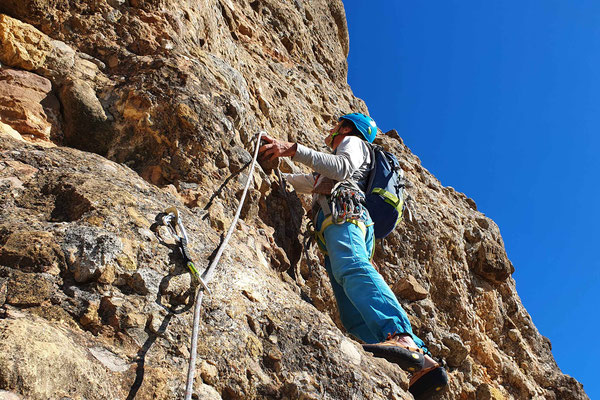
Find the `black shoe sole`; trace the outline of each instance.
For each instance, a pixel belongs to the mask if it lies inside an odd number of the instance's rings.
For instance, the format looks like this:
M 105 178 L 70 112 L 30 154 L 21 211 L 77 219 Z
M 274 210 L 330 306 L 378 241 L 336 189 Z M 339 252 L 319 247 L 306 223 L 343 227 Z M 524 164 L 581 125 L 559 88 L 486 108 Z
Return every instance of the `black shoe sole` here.
M 429 399 L 434 395 L 442 391 L 448 385 L 448 377 L 444 367 L 439 367 L 432 370 L 421 377 L 415 383 L 408 388 L 410 392 L 416 400 L 424 400 Z
M 422 369 L 424 364 L 424 358 L 423 354 L 409 350 L 399 346 L 385 346 L 374 344 L 363 344 L 363 350 L 373 353 L 375 357 L 383 358 L 390 362 L 398 365 L 403 369 L 409 372 L 413 373 Z

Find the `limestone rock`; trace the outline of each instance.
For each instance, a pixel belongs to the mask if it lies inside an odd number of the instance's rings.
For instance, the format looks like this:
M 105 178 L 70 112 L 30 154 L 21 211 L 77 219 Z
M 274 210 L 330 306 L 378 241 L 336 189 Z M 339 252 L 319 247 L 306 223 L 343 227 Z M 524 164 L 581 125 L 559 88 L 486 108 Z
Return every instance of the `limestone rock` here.
M 90 302 L 87 306 L 85 312 L 81 317 L 79 321 L 83 327 L 93 332 L 98 332 L 100 329 L 102 324 L 100 320 L 98 312 L 99 308 L 99 304 L 94 302 Z
M 183 274 L 171 275 L 162 280 L 160 286 L 160 291 L 166 298 L 168 303 L 174 306 L 187 303 L 194 294 L 192 290 L 193 288 L 191 274 L 185 273 Z
M 252 161 L 252 157 L 249 152 L 241 148 L 236 146 L 231 149 L 229 155 L 229 167 L 232 172 L 239 172 L 243 167 L 248 166 L 251 161 Z
M 511 340 L 515 342 L 519 341 L 520 337 L 519 332 L 517 329 L 511 329 L 510 331 L 509 329 L 508 335 Z
M 5 304 L 7 296 L 8 288 L 8 279 L 4 278 L 0 278 L 0 307 L 1 307 Z
M 449 348 L 449 353 L 446 357 L 446 360 L 449 366 L 454 367 L 460 367 L 469 354 L 469 349 L 462 341 L 459 335 L 454 333 L 455 334 L 450 334 L 444 337 L 443 342 L 444 345 Z
M 4 245 L 0 247 L 0 264 L 19 269 L 25 272 L 48 272 L 57 275 L 64 266 L 64 258 L 62 252 L 53 235 L 49 232 L 37 231 L 19 231 L 11 234 L 3 238 Z
M 8 16 L 0 14 L 0 54 L 0 61 L 4 64 L 30 71 L 40 68 L 45 64 L 47 54 L 51 50 L 52 46 L 48 37 L 30 25 Z
M 40 320 L 30 320 L 22 318 L 13 320 L 8 319 L 0 320 L 0 366 L 0 381 L 7 390 L 27 393 L 29 399 L 43 399 L 68 397 L 75 393 L 90 399 L 98 398 L 98 392 L 102 392 L 104 397 L 123 397 L 124 393 L 119 391 L 118 386 L 113 385 L 114 379 L 99 362 L 94 362 L 88 357 L 86 349 L 69 337 L 68 333 Z
M 13 128 L 11 126 L 0 121 L 0 135 L 2 135 L 15 140 L 24 140 L 20 133 Z
M 31 273 L 25 273 L 15 270 L 11 271 L 4 267 L 0 266 L 0 276 L 5 276 L 8 278 L 6 290 L 6 303 L 16 306 L 25 307 L 39 305 L 50 299 L 54 291 L 53 283 L 50 277 Z
M 399 281 L 394 285 L 392 289 L 395 294 L 400 297 L 412 301 L 421 300 L 427 298 L 428 292 L 412 275 L 408 275 L 406 278 Z
M 488 384 L 484 383 L 478 387 L 476 394 L 478 400 L 501 400 L 505 399 L 505 397 L 500 390 Z
M 110 129 L 110 124 L 103 108 L 94 91 L 90 85 L 84 81 L 76 79 L 68 82 L 63 85 L 60 92 L 60 97 L 64 108 L 65 126 L 65 143 L 70 146 L 93 152 L 100 154 L 106 154 L 108 150 L 112 137 L 112 133 Z
M 204 384 L 200 384 L 200 386 L 197 390 L 197 394 L 199 399 L 212 400 L 222 400 L 222 398 L 220 394 L 211 386 Z
M 138 293 L 143 295 L 150 294 L 157 294 L 159 290 L 159 286 L 162 278 L 160 274 L 156 271 L 152 269 L 148 268 L 140 268 L 132 275 L 129 282 L 129 286 Z
M 12 393 L 4 390 L 0 390 L 0 400 L 22 400 L 22 397 L 21 397 L 15 393 Z
M 218 370 L 216 366 L 204 361 L 201 366 L 200 371 L 201 376 L 204 382 L 205 382 L 210 385 L 217 383 L 218 374 Z
M 33 73 L 9 69 L 0 69 L 0 117 L 4 123 L 8 124 L 25 138 L 49 141 L 57 136 L 61 130 L 59 118 L 60 114 L 60 106 L 57 99 L 52 91 L 52 85 L 49 80 Z
M 84 53 L 78 54 L 75 50 L 62 41 L 53 39 L 31 25 L 5 15 L 0 14 L 0 52 L 0 60 L 4 65 L 38 73 L 47 78 L 51 79 L 55 85 L 61 86 L 65 79 L 69 76 L 92 81 L 102 81 L 106 83 L 105 78 L 100 74 L 98 66 L 89 60 L 95 60 L 99 65 L 103 63 Z M 18 4 L 16 14 L 23 10 L 23 4 Z M 4 3 L 0 8 L 1 13 L 4 7 L 12 7 Z
M 77 282 L 86 282 L 98 278 L 111 262 L 115 262 L 117 256 L 121 253 L 123 246 L 120 239 L 109 233 L 96 228 L 88 227 L 81 227 L 68 232 L 63 243 L 63 248 L 65 252 L 69 269 Z
M 357 349 L 355 344 L 354 344 L 348 340 L 344 339 L 342 342 L 340 347 L 341 351 L 350 362 L 355 365 L 360 365 L 362 357 L 360 353 Z
M 127 370 L 128 366 L 127 362 L 122 359 L 109 350 L 105 348 L 101 347 L 93 347 L 88 349 L 93 356 L 105 366 L 105 367 L 114 372 L 123 372 Z
M 7 175 L 12 175 L 18 178 L 24 182 L 28 182 L 38 171 L 38 169 L 27 164 L 14 160 L 7 160 L 3 163 L 9 168 L 5 173 Z
M 491 242 L 481 242 L 469 249 L 467 253 L 468 257 L 467 259 L 470 267 L 475 273 L 493 282 L 504 282 L 514 271 L 514 267 L 507 257 L 503 248 Z

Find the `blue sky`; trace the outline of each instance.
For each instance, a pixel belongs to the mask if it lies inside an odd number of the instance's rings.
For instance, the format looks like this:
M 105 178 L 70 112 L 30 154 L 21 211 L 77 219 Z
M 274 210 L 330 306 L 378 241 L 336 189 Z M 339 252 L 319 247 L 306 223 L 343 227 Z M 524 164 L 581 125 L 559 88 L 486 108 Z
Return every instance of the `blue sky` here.
M 497 2 L 454 0 L 436 2 L 344 0 L 350 33 L 349 82 L 355 94 L 366 102 L 371 114 L 382 130 L 396 129 L 424 166 L 446 186 L 451 186 L 473 198 L 481 211 L 499 225 L 509 257 L 515 266 L 518 293 L 540 332 L 552 340 L 554 355 L 562 371 L 582 382 L 589 398 L 600 398 L 600 382 L 595 375 L 595 362 L 600 356 L 596 341 L 600 327 L 597 295 L 600 290 L 600 262 L 596 253 L 600 218 L 598 208 L 600 163 L 596 154 L 600 145 L 600 1 L 508 0 Z

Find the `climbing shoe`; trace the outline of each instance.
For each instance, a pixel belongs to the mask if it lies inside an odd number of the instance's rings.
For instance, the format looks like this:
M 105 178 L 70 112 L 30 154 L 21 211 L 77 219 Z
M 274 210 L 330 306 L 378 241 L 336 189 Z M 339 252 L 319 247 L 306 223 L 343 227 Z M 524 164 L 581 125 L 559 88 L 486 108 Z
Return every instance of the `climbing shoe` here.
M 448 384 L 448 377 L 445 368 L 436 363 L 434 366 L 418 372 L 414 374 L 410 381 L 409 388 L 410 392 L 416 400 L 424 400 L 429 399 L 434 395 L 441 392 Z
M 404 344 L 399 342 L 400 334 L 388 334 L 386 341 L 375 344 L 363 344 L 363 350 L 373 353 L 375 357 L 383 358 L 398 365 L 403 369 L 409 372 L 414 373 L 422 369 L 424 364 L 424 353 L 422 349 L 407 346 Z

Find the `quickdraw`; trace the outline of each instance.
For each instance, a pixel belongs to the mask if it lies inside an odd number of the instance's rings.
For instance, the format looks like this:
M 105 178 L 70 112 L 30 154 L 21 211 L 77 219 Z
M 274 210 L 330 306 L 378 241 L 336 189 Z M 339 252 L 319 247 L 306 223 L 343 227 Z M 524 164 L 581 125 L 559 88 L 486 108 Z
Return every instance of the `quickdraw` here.
M 204 290 L 210 293 L 207 283 L 203 280 L 190 256 L 187 248 L 188 240 L 187 233 L 179 215 L 178 211 L 175 207 L 171 207 L 160 213 L 155 218 L 155 222 L 150 228 L 161 241 L 166 242 L 165 237 L 163 237 L 160 228 L 162 226 L 166 227 L 170 235 L 175 241 L 177 243 L 186 264 L 195 280 L 201 284 Z M 180 233 L 176 232 L 179 228 Z
M 365 194 L 355 185 L 349 182 L 339 182 L 333 187 L 331 196 L 330 197 L 330 203 L 332 222 L 336 224 L 341 224 L 350 220 L 359 220 L 363 218 L 363 213 L 365 209 Z

